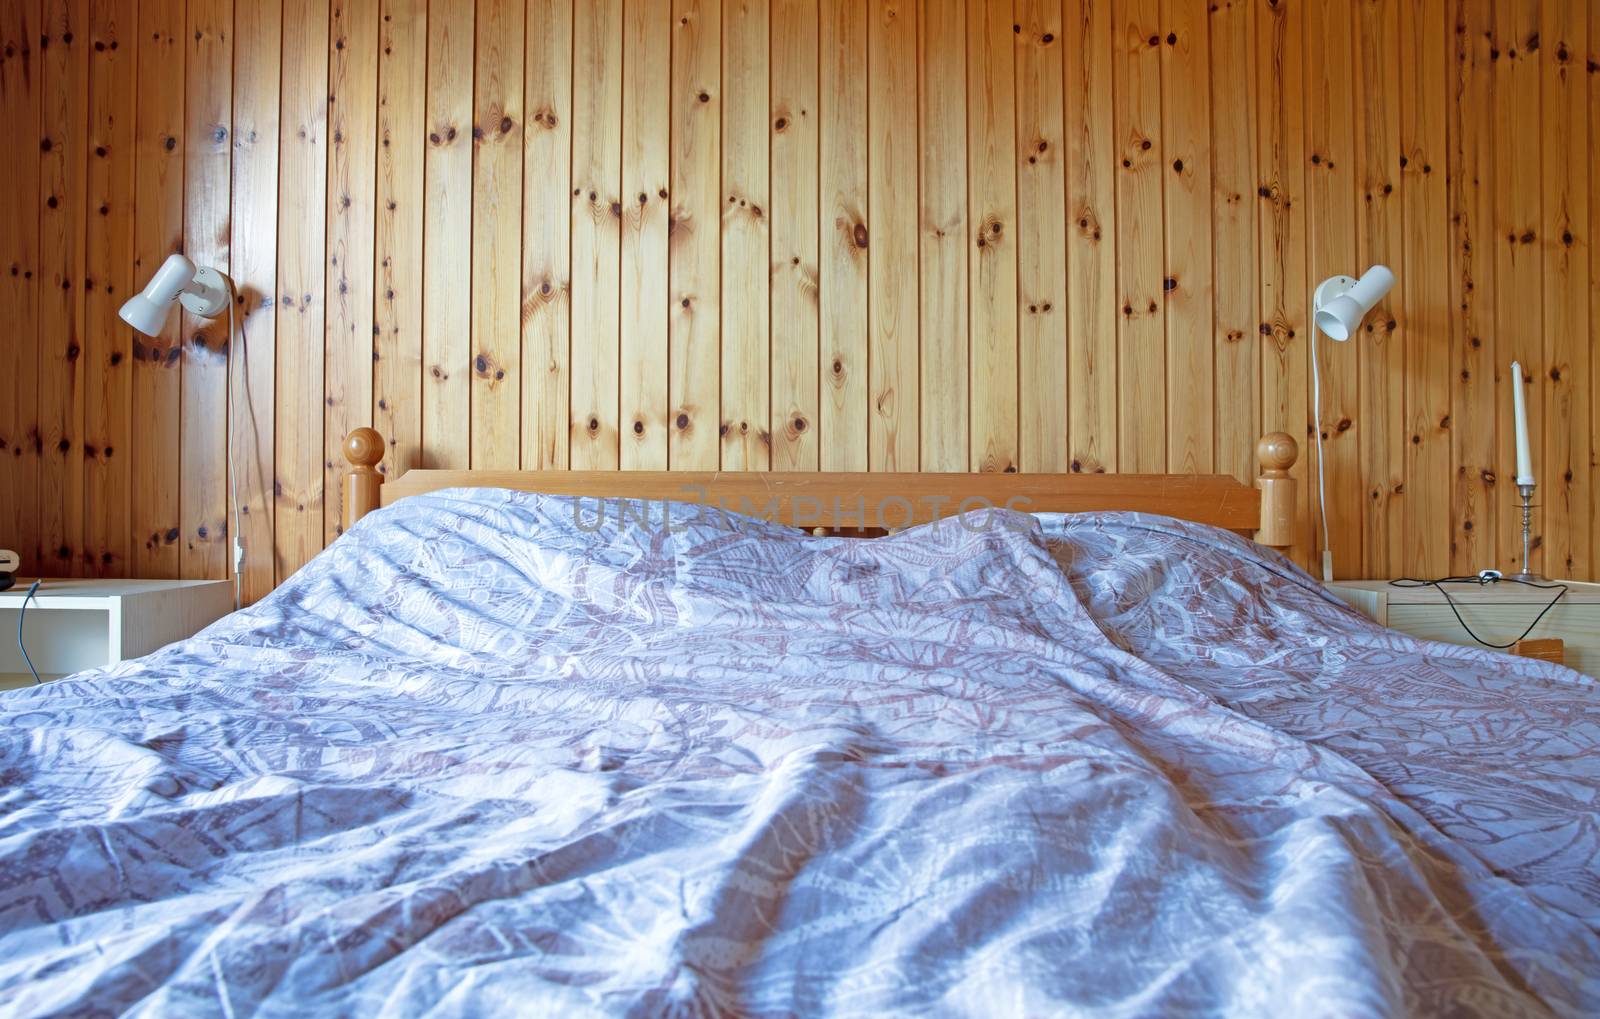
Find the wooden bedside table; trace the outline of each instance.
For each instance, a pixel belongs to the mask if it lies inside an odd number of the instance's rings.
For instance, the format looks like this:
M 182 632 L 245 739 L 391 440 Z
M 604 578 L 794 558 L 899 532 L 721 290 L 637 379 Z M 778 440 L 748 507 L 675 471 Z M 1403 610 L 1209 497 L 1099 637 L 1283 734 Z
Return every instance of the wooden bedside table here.
M 24 637 L 29 656 L 44 681 L 150 653 L 174 641 L 189 637 L 233 609 L 231 580 L 178 580 L 46 579 L 26 608 Z M 17 644 L 18 617 L 32 580 L 18 580 L 14 587 L 0 594 L 0 690 L 30 685 L 34 682 Z
M 1382 580 L 1334 581 L 1326 589 L 1376 622 L 1419 638 L 1482 648 L 1465 632 L 1436 586 L 1398 587 Z M 1463 620 L 1483 639 L 1502 644 L 1517 639 L 1557 591 L 1503 581 L 1486 585 L 1456 583 L 1445 585 Z M 1527 637 L 1527 641 L 1563 641 L 1563 664 L 1587 675 L 1600 676 L 1600 584 L 1561 580 L 1570 589 Z M 1548 656 L 1525 648 L 1523 654 L 1543 658 Z

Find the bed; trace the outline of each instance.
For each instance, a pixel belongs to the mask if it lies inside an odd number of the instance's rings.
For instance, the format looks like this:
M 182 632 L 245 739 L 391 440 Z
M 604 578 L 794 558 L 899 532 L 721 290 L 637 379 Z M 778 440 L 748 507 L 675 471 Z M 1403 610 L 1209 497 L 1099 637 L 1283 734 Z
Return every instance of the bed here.
M 1600 1011 L 1600 706 L 1592 681 L 1553 664 L 1412 639 L 1366 622 L 1275 552 L 1234 532 L 1283 496 L 1170 479 L 1138 499 L 1182 490 L 1201 523 L 1123 506 L 1059 512 L 1110 492 L 1105 483 L 1035 487 L 1034 513 L 1004 507 L 1030 479 L 999 480 L 988 505 L 867 521 L 822 507 L 821 536 L 791 524 L 818 490 L 781 479 L 700 479 L 770 511 L 740 514 L 723 499 L 602 501 L 546 491 L 560 480 L 422 477 L 379 485 L 371 437 L 353 438 L 348 532 L 264 600 L 153 656 L 0 697 L 0 994 L 7 1014 L 527 1016 L 1580 1015 Z M 869 541 L 826 533 L 858 525 L 891 532 Z M 833 480 L 848 508 L 862 482 Z

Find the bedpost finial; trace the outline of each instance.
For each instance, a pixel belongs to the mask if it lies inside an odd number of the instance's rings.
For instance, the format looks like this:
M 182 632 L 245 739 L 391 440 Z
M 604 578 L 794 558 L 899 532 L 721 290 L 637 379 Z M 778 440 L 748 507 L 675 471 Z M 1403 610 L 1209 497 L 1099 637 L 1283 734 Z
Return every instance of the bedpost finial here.
M 1280 431 L 1265 434 L 1258 442 L 1256 449 L 1258 460 L 1265 476 L 1284 476 L 1298 459 L 1299 453 L 1298 444 L 1290 434 Z
M 381 434 L 371 427 L 361 427 L 349 432 L 344 444 L 345 457 L 352 466 L 358 469 L 374 469 L 382 459 L 384 451 L 384 442 Z

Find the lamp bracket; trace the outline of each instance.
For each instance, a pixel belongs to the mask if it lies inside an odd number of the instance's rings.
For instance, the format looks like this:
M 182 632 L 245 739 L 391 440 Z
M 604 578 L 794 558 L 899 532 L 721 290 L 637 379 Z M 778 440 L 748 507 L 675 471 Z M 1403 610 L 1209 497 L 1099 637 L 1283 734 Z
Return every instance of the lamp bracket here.
M 186 310 L 200 317 L 215 318 L 227 309 L 230 298 L 227 277 L 213 268 L 203 267 L 196 270 L 193 280 L 177 298 Z
M 1336 298 L 1352 289 L 1358 283 L 1355 278 L 1345 275 L 1335 275 L 1323 281 L 1315 290 L 1313 296 L 1313 314 L 1329 304 Z

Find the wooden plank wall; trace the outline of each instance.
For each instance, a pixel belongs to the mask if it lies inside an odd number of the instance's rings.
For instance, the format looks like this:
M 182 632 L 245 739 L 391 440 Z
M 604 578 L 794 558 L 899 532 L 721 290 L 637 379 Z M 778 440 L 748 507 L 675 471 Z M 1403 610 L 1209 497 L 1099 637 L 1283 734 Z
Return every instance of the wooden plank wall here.
M 1384 260 L 1401 281 L 1353 343 L 1321 343 L 1333 548 L 1341 576 L 1437 575 L 1512 564 L 1520 546 L 1512 485 L 1509 362 L 1525 364 L 1539 477 L 1538 565 L 1555 575 L 1595 576 L 1600 301 L 1598 9 L 1584 0 L 300 0 L 14 0 L 0 13 L 0 166 L 14 205 L 0 221 L 0 541 L 45 573 L 223 576 L 230 562 L 226 399 L 231 357 L 240 412 L 234 442 L 248 596 L 260 597 L 338 534 L 342 433 L 370 421 L 390 439 L 386 472 L 419 466 L 1225 472 L 1252 477 L 1256 436 L 1277 427 L 1311 439 L 1309 290 L 1322 278 Z M 118 306 L 174 250 L 232 273 L 243 332 L 176 313 L 160 338 L 137 337 L 115 317 Z M 1312 564 L 1319 552 L 1313 491 L 1303 485 L 1295 557 Z

